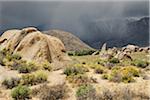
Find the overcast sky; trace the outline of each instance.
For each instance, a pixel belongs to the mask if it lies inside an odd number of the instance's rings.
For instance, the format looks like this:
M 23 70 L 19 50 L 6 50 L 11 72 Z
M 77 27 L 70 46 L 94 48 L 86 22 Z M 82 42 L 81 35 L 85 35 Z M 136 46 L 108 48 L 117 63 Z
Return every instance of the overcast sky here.
M 92 21 L 100 20 L 103 19 L 107 19 L 131 17 L 137 18 L 145 16 L 149 16 L 149 1 L 147 0 L 69 0 L 72 2 L 68 2 L 68 0 L 47 0 L 46 1 L 40 0 L 10 0 L 0 0 L 0 33 L 1 33 L 6 30 L 14 28 L 21 28 L 29 26 L 33 26 L 38 27 L 41 31 L 52 29 L 62 29 L 62 30 L 71 32 L 83 39 L 86 37 L 87 33 L 87 29 L 85 29 L 85 23 Z M 90 33 L 93 34 L 95 33 Z

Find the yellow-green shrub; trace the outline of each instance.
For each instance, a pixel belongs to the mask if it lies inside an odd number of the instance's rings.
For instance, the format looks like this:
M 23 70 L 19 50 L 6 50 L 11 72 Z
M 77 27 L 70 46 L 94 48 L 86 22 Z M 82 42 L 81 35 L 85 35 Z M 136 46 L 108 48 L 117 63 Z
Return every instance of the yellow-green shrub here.
M 135 60 L 131 62 L 131 66 L 132 65 L 142 68 L 146 68 L 149 64 L 147 61 L 139 60 Z
M 109 79 L 109 74 L 103 74 L 102 77 L 102 79 Z
M 88 84 L 86 85 L 82 85 L 77 89 L 76 94 L 77 100 L 95 100 L 96 94 L 96 90 L 92 85 Z
M 36 84 L 37 83 L 42 83 L 46 81 L 47 81 L 48 76 L 46 72 L 41 70 L 38 71 L 34 73 L 35 77 Z
M 139 77 L 140 73 L 140 70 L 137 68 L 133 66 L 126 66 L 128 67 L 123 67 L 121 72 L 125 73 L 129 73 L 136 77 Z
M 106 72 L 106 68 L 103 68 L 105 67 L 98 65 L 100 66 L 96 66 L 94 70 L 94 72 L 98 74 L 102 74 Z
M 19 86 L 13 89 L 11 93 L 12 98 L 14 98 L 16 100 L 24 100 L 29 99 L 31 91 L 28 87 L 19 85 Z
M 85 73 L 85 71 L 82 67 L 78 67 L 72 66 L 74 67 L 66 67 L 64 71 L 64 74 L 68 75 L 66 76 L 74 75 L 81 74 Z
M 134 78 L 134 77 L 138 77 L 140 74 L 140 73 L 139 69 L 133 66 L 128 66 L 124 67 L 117 67 L 112 69 L 109 79 L 110 81 L 119 82 L 123 82 L 127 83 L 135 81 Z
M 115 63 L 113 64 L 118 63 L 120 62 L 119 59 L 115 58 L 111 58 L 109 61 L 111 63 Z
M 22 76 L 21 84 L 26 85 L 30 85 L 31 86 L 36 84 L 35 79 L 35 75 L 33 74 L 26 74 Z
M 30 74 L 26 74 L 22 76 L 22 81 L 21 81 L 23 85 L 34 85 L 40 83 L 46 82 L 48 77 L 47 73 L 44 71 L 38 71 Z
M 34 62 L 31 62 L 27 63 L 23 63 L 20 67 L 19 65 L 18 71 L 21 73 L 29 73 L 37 70 L 38 68 Z
M 50 71 L 52 70 L 52 66 L 51 65 L 48 61 L 44 61 L 46 62 L 43 62 L 41 66 L 42 66 L 42 69 Z

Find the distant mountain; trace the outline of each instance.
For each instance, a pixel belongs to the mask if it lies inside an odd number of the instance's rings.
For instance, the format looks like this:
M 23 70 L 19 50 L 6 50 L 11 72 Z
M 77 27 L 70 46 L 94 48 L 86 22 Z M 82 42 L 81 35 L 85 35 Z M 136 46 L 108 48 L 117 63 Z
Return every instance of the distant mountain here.
M 44 31 L 43 33 L 53 36 L 57 37 L 58 38 L 63 42 L 65 46 L 67 51 L 74 51 L 77 50 L 75 51 L 83 50 L 87 50 L 94 49 L 92 48 L 86 44 L 77 37 L 71 33 L 60 30 L 50 30 L 48 31 Z
M 84 22 L 85 28 L 88 30 L 86 31 L 87 35 L 90 35 L 85 41 L 91 46 L 95 48 L 99 48 L 102 44 L 106 42 L 107 43 L 109 47 L 117 46 L 118 47 L 126 45 L 129 43 L 141 46 L 145 46 L 148 45 L 149 39 L 149 17 L 136 18 L 132 18 L 131 17 L 129 18 L 108 19 L 104 19 L 89 21 L 85 20 Z

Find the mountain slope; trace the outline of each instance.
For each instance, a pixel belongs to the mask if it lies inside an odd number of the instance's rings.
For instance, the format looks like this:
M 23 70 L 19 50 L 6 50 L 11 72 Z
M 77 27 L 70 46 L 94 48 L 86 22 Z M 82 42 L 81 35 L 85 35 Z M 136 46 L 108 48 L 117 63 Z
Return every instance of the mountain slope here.
M 109 47 L 117 46 L 118 47 L 126 45 L 129 43 L 141 46 L 146 46 L 148 45 L 149 35 L 149 17 L 135 18 L 127 17 L 129 18 L 125 18 L 107 19 L 102 19 L 87 21 L 89 20 L 83 21 L 86 23 L 84 23 L 86 31 L 88 38 L 83 41 L 86 41 L 91 46 L 95 48 L 99 48 L 99 46 L 106 42 L 107 43 Z M 91 34 L 92 33 L 94 34 Z
M 50 30 L 48 31 L 44 31 L 44 33 L 49 35 L 54 36 L 58 38 L 63 42 L 65 46 L 67 51 L 76 51 L 83 50 L 87 50 L 94 49 L 92 48 L 86 44 L 77 37 L 75 36 L 71 33 L 60 30 Z

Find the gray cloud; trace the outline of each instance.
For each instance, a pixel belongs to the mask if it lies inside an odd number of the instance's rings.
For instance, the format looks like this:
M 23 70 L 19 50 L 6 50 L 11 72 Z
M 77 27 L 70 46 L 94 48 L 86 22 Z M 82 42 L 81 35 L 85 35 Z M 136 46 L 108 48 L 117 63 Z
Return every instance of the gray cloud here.
M 2 32 L 8 29 L 15 28 L 20 28 L 28 26 L 33 26 L 37 27 L 41 30 L 58 29 L 60 29 L 71 32 L 78 36 L 82 39 L 86 41 L 92 41 L 89 39 L 94 39 L 97 34 L 93 33 L 89 33 L 92 31 L 88 30 L 86 23 L 87 25 L 91 22 L 103 19 L 107 19 L 131 17 L 135 17 L 148 16 L 149 13 L 148 8 L 149 10 L 149 5 L 148 1 L 119 1 L 112 0 L 112 1 L 107 2 L 93 1 L 95 2 L 87 1 L 74 2 L 60 1 L 55 2 L 53 1 L 15 1 L 11 2 L 0 1 L 0 26 L 1 24 L 0 31 Z M 101 36 L 105 36 L 107 38 L 106 34 L 101 33 L 100 34 Z M 90 37 L 95 36 L 92 38 Z

